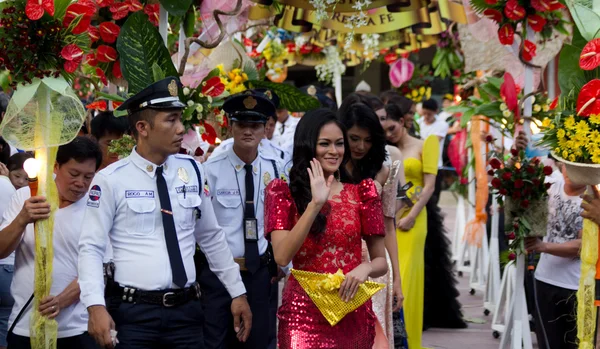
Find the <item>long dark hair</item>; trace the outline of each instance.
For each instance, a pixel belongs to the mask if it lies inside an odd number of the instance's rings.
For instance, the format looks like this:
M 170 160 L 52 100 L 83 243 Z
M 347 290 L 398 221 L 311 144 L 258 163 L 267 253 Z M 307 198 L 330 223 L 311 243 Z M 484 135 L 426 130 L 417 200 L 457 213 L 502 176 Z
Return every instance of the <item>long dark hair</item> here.
M 346 114 L 339 114 L 340 120 L 347 130 L 355 126 L 367 130 L 370 134 L 372 146 L 369 151 L 362 159 L 358 160 L 351 159 L 353 165 L 352 179 L 354 183 L 358 183 L 363 180 L 369 178 L 374 179 L 381 169 L 386 158 L 385 143 L 385 133 L 377 116 L 373 110 L 368 106 L 362 103 L 355 103 L 348 108 Z
M 332 123 L 336 124 L 342 131 L 344 139 L 344 144 L 345 152 L 340 169 L 340 182 L 348 181 L 348 176 L 345 170 L 345 164 L 349 160 L 350 156 L 346 131 L 345 127 L 340 122 L 332 111 L 328 109 L 318 109 L 309 112 L 304 115 L 299 122 L 296 129 L 294 138 L 293 165 L 290 171 L 290 190 L 299 214 L 303 214 L 312 199 L 310 181 L 307 170 L 310 166 L 310 161 L 316 157 L 316 149 L 319 136 L 321 129 L 326 125 Z M 319 213 L 314 222 L 310 231 L 314 234 L 318 234 L 324 231 L 326 226 L 326 215 L 323 213 Z
M 408 112 L 404 112 L 401 108 L 401 107 L 394 103 L 390 103 L 392 104 L 386 104 L 385 107 L 387 118 L 397 122 L 399 122 L 403 123 L 405 115 Z

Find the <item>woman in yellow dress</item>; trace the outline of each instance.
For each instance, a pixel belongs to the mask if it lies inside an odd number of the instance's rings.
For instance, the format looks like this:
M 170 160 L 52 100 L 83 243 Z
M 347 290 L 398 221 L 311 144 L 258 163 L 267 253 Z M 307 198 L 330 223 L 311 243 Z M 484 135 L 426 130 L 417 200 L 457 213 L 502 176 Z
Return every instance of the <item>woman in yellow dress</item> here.
M 404 114 L 397 104 L 389 104 L 385 107 L 387 114 L 387 119 L 385 123 L 386 136 L 388 141 L 400 149 L 404 157 L 404 167 L 406 182 L 412 182 L 413 186 L 406 194 L 415 205 L 409 210 L 401 211 L 397 217 L 397 237 L 399 262 L 404 300 L 404 312 L 409 349 L 422 349 L 421 341 L 423 326 L 423 321 L 425 270 L 424 256 L 427 231 L 427 215 L 426 204 L 434 192 L 439 156 L 439 139 L 435 136 L 428 137 L 425 141 L 410 136 L 404 125 Z

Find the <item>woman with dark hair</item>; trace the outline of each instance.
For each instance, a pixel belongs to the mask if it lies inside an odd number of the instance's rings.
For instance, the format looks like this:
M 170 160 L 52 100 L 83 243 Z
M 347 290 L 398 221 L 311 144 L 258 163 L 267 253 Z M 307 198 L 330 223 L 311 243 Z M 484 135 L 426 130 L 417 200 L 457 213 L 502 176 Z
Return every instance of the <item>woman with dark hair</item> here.
M 349 178 L 344 167 L 350 156 L 345 128 L 337 119 L 334 113 L 324 108 L 306 113 L 299 122 L 294 139 L 293 166 L 290 172 L 290 186 L 283 180 L 273 180 L 266 189 L 265 200 L 265 232 L 272 242 L 275 260 L 282 267 L 292 261 L 295 269 L 319 273 L 335 273 L 341 269 L 345 276 L 338 293 L 340 298 L 347 302 L 353 299 L 360 285 L 370 277 L 378 277 L 386 273 L 384 237 L 385 233 L 381 202 L 374 183 L 370 178 L 358 184 L 348 183 Z M 285 287 L 279 312 L 279 347 L 283 349 L 292 348 L 321 348 L 325 349 L 346 348 L 372 349 L 375 335 L 375 317 L 369 300 L 354 311 L 348 314 L 335 325 L 331 326 L 299 283 L 292 275 Z M 371 262 L 361 262 L 361 241 L 363 237 L 367 241 Z
M 385 243 L 387 252 L 388 272 L 383 276 L 373 280 L 387 285 L 386 292 L 380 292 L 373 296 L 373 309 L 377 317 L 375 348 L 394 348 L 394 338 L 392 312 L 400 309 L 403 299 L 398 261 L 396 236 L 394 222 L 394 217 L 397 210 L 396 203 L 396 195 L 398 184 L 405 182 L 401 160 L 396 160 L 391 166 L 384 163 L 388 156 L 386 152 L 385 134 L 380 122 L 372 108 L 362 103 L 355 103 L 348 107 L 346 113 L 339 115 L 341 122 L 348 130 L 348 136 L 351 158 L 346 167 L 354 183 L 359 183 L 366 179 L 373 179 L 382 198 L 385 225 L 386 229 Z M 366 252 L 366 247 L 363 243 L 363 252 Z M 394 306 L 394 296 L 398 300 Z
M 386 104 L 387 119 L 384 126 L 388 142 L 398 147 L 404 156 L 404 165 L 406 180 L 412 182 L 414 186 L 406 194 L 415 203 L 411 209 L 397 216 L 397 235 L 400 272 L 403 282 L 403 291 L 405 298 L 405 316 L 408 335 L 409 349 L 420 348 L 424 319 L 427 326 L 457 328 L 466 328 L 457 298 L 456 281 L 452 273 L 452 266 L 448 239 L 445 237 L 442 219 L 439 209 L 436 205 L 428 205 L 429 200 L 433 194 L 438 167 L 439 151 L 439 141 L 437 136 L 430 136 L 424 141 L 410 136 L 404 125 L 405 115 L 397 104 Z

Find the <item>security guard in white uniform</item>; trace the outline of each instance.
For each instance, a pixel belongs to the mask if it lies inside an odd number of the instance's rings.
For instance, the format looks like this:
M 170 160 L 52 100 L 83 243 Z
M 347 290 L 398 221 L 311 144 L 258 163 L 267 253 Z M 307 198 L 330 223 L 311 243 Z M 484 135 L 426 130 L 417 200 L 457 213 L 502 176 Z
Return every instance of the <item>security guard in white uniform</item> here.
M 97 174 L 90 190 L 84 222 L 86 223 L 80 239 L 79 268 L 81 299 L 89 313 L 89 333 L 104 347 L 122 349 L 138 348 L 203 349 L 202 329 L 204 320 L 193 257 L 198 243 L 208 260 L 211 268 L 227 291 L 234 320 L 230 325 L 242 342 L 249 336 L 252 320 L 238 266 L 234 261 L 225 236 L 216 220 L 203 167 L 189 156 L 178 154 L 185 130 L 181 122 L 182 109 L 186 106 L 179 100 L 180 83 L 177 78 L 170 77 L 153 84 L 129 99 L 119 108 L 128 112 L 131 129 L 138 143 L 130 156 L 111 165 Z M 114 281 L 107 284 L 106 294 L 109 301 L 105 308 L 102 262 L 108 240 L 112 244 L 115 268 Z M 111 330 L 116 326 L 116 339 L 111 337 Z
M 201 271 L 200 283 L 202 288 L 204 313 L 212 315 L 204 322 L 205 349 L 238 348 L 267 349 L 269 341 L 269 304 L 271 289 L 271 278 L 277 276 L 278 271 L 269 242 L 264 238 L 264 190 L 271 181 L 283 175 L 281 159 L 273 156 L 267 152 L 259 152 L 259 144 L 264 136 L 267 117 L 275 114 L 274 95 L 269 91 L 262 92 L 251 90 L 227 99 L 223 106 L 224 111 L 230 116 L 233 145 L 222 153 L 212 157 L 204 164 L 209 185 L 213 190 L 211 194 L 217 220 L 224 230 L 228 243 L 236 262 L 240 265 L 241 274 L 248 294 L 248 299 L 253 315 L 253 329 L 246 343 L 240 343 L 228 324 L 231 322 L 230 303 L 226 290 L 205 263 Z

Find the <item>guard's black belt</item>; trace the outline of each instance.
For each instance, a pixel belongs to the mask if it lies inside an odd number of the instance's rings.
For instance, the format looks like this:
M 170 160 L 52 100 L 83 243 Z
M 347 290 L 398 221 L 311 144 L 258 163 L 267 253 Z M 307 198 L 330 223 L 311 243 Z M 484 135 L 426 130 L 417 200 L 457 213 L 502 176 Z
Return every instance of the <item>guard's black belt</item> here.
M 137 304 L 146 304 L 161 305 L 165 307 L 170 307 L 182 305 L 193 300 L 199 299 L 200 295 L 200 290 L 199 285 L 196 283 L 190 287 L 182 289 L 175 289 L 156 291 L 146 291 L 140 290 L 130 287 L 115 286 L 113 294 L 116 296 L 120 295 L 122 302 Z

